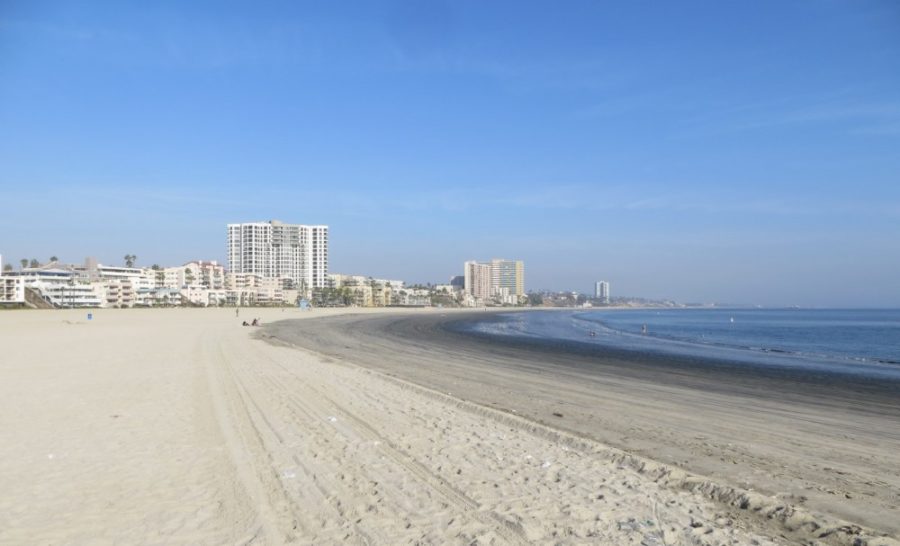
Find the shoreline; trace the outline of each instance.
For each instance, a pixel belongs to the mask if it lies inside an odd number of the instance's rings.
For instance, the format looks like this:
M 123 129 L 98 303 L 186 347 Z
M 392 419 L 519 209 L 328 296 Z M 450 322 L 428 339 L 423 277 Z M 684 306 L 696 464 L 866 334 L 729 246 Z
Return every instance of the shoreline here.
M 749 489 L 896 536 L 900 533 L 900 522 L 896 521 L 900 475 L 900 405 L 896 385 L 873 381 L 850 381 L 832 376 L 749 370 L 719 362 L 630 352 L 602 350 L 591 354 L 563 354 L 553 344 L 491 339 L 452 331 L 447 325 L 485 314 L 479 311 L 363 317 L 345 316 L 302 323 L 278 323 L 268 326 L 265 332 L 278 340 L 382 372 L 471 402 L 510 413 L 737 487 Z
M 572 337 L 573 331 L 566 332 L 558 338 L 541 338 L 532 334 L 516 332 L 504 334 L 481 330 L 476 324 L 499 324 L 514 319 L 517 311 L 502 311 L 490 317 L 476 316 L 454 322 L 453 328 L 448 324 L 447 329 L 498 343 L 529 344 L 534 346 L 549 345 L 569 353 L 605 356 L 615 353 L 624 358 L 634 356 L 636 360 L 652 358 L 677 362 L 706 362 L 710 364 L 764 367 L 775 369 L 795 370 L 799 373 L 805 370 L 824 375 L 847 377 L 860 376 L 866 380 L 887 381 L 900 387 L 900 361 L 889 358 L 854 356 L 843 354 L 816 354 L 779 348 L 765 348 L 747 345 L 735 345 L 722 342 L 699 343 L 693 340 L 640 334 L 618 329 L 602 320 L 582 317 L 583 311 L 572 311 L 569 316 L 572 320 L 585 323 L 584 332 L 594 329 L 603 331 L 608 335 L 589 340 Z
M 530 355 L 541 353 L 548 364 L 586 370 L 613 372 L 647 380 L 664 380 L 674 384 L 717 389 L 722 392 L 752 393 L 758 396 L 802 397 L 819 399 L 825 390 L 833 402 L 844 400 L 858 405 L 863 411 L 874 402 L 884 404 L 885 409 L 897 411 L 896 415 L 900 418 L 900 378 L 885 375 L 871 376 L 846 368 L 822 368 L 773 362 L 762 363 L 737 357 L 723 358 L 701 354 L 692 355 L 649 349 L 624 348 L 596 342 L 582 342 L 577 340 L 532 338 L 527 336 L 505 336 L 471 330 L 467 326 L 473 318 L 485 319 L 482 314 L 448 319 L 434 325 L 431 340 L 446 348 L 462 345 L 479 343 L 486 352 L 497 352 L 501 347 L 513 355 L 525 348 Z M 505 312 L 496 314 L 495 320 L 504 320 Z M 858 404 L 863 398 L 867 404 Z M 421 330 L 415 335 L 424 335 Z M 441 329 L 447 336 L 439 334 Z

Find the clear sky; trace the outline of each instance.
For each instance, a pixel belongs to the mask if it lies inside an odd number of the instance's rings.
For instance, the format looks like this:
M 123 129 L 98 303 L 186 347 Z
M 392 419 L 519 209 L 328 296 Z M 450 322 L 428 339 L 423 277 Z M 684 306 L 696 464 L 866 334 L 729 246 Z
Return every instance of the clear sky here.
M 137 254 L 139 266 L 225 258 L 225 223 L 274 219 L 331 225 L 331 271 L 444 283 L 467 259 L 514 258 L 525 260 L 527 288 L 589 291 L 596 280 L 609 280 L 615 295 L 766 304 L 900 306 L 900 4 L 894 1 L 652 2 L 213 2 L 53 2 L 0 0 L 0 251 L 6 261 L 55 255 L 69 262 L 96 255 L 102 263 L 121 263 L 125 253 Z

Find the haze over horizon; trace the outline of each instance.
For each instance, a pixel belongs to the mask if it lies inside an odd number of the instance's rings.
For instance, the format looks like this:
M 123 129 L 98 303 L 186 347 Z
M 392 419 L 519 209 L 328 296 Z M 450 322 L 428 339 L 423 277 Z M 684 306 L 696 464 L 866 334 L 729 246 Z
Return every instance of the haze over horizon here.
M 770 305 L 900 307 L 900 6 L 889 1 L 636 4 L 551 3 L 385 2 L 239 4 L 0 2 L 0 253 L 5 263 L 54 255 L 74 263 L 92 256 L 116 265 L 127 252 L 138 255 L 138 265 L 175 265 L 194 259 L 225 260 L 226 223 L 269 220 L 330 225 L 330 270 L 417 282 L 446 282 L 468 259 L 524 259 L 527 288 L 590 291 L 595 280 L 611 281 L 613 295 Z

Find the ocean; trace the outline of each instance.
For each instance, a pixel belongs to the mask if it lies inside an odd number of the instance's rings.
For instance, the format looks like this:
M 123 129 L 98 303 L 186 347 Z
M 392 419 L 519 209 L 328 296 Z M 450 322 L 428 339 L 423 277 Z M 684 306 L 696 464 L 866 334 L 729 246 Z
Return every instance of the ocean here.
M 457 327 L 483 336 L 524 339 L 551 342 L 559 346 L 572 345 L 650 353 L 770 366 L 813 369 L 819 372 L 851 373 L 877 378 L 900 379 L 900 310 L 756 309 L 625 309 L 516 312 L 490 316 Z

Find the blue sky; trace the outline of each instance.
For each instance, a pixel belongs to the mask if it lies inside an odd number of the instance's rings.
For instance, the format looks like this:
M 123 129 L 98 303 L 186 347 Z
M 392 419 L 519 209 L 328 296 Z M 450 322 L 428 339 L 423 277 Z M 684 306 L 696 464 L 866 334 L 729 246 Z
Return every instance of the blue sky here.
M 138 264 L 176 264 L 192 259 L 225 259 L 225 223 L 274 219 L 331 225 L 331 270 L 416 281 L 446 281 L 467 259 L 518 258 L 526 261 L 527 287 L 589 291 L 594 280 L 610 280 L 615 295 L 766 304 L 900 306 L 900 5 L 890 1 L 726 2 L 322 2 L 318 3 L 0 2 L 0 183 L 5 203 L 0 210 L 0 251 L 6 261 L 54 255 L 71 262 L 95 255 L 104 263 L 119 263 L 127 252 L 138 255 Z

